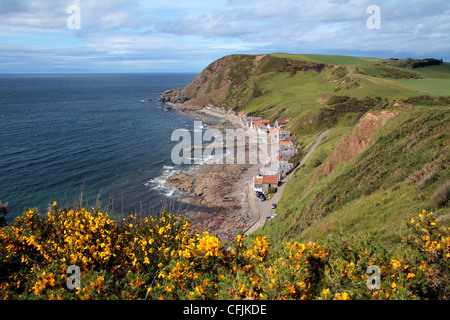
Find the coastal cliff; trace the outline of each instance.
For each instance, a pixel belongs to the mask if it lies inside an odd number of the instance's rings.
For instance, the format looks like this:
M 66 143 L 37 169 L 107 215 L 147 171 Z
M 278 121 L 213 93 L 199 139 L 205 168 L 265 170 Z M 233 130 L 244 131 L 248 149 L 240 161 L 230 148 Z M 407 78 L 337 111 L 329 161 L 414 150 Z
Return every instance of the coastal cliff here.
M 288 58 L 281 58 L 270 55 L 229 55 L 215 61 L 205 68 L 190 84 L 183 88 L 171 89 L 164 92 L 161 96 L 159 102 L 168 102 L 176 104 L 182 109 L 200 109 L 210 104 L 219 106 L 223 105 L 228 108 L 237 109 L 242 109 L 253 99 L 264 94 L 258 86 L 259 82 L 266 80 L 279 74 L 287 74 L 292 77 L 298 72 L 309 72 L 320 73 L 326 68 L 331 66 L 323 63 L 300 61 Z
M 186 87 L 166 90 L 159 101 L 176 104 L 177 109 L 198 111 L 209 105 L 245 113 L 251 117 L 263 117 L 273 123 L 280 119 L 290 119 L 285 128 L 292 133 L 291 138 L 300 151 L 294 163 L 298 162 L 321 132 L 328 131 L 327 137 L 318 145 L 317 149 L 289 180 L 284 188 L 276 209 L 277 217 L 270 220 L 258 231 L 276 243 L 295 240 L 316 240 L 334 236 L 340 229 L 355 234 L 374 232 L 389 240 L 397 231 L 401 222 L 411 209 L 433 208 L 445 225 L 450 224 L 448 189 L 449 169 L 444 163 L 448 162 L 449 142 L 445 135 L 450 97 L 435 95 L 444 91 L 430 86 L 425 89 L 419 82 L 436 80 L 440 77 L 450 77 L 448 64 L 415 70 L 417 77 L 411 77 L 411 70 L 387 59 L 315 55 L 276 54 L 261 55 L 229 55 L 211 63 Z M 205 203 L 213 197 L 215 186 L 207 179 L 189 183 L 190 179 L 180 180 L 188 184 L 187 191 L 192 197 L 193 203 Z M 371 223 L 364 223 L 369 212 Z M 209 230 L 217 229 L 218 223 Z
M 215 108 L 197 110 L 207 103 L 242 109 L 249 116 L 257 114 L 275 120 L 289 118 L 290 139 L 301 150 L 298 157 L 304 157 L 304 150 L 313 150 L 290 175 L 275 208 L 266 208 L 276 213 L 248 238 L 241 235 L 261 212 L 256 206 L 251 183 L 255 168 L 235 165 L 201 166 L 203 170 L 191 170 L 171 177 L 168 181 L 186 194 L 189 203 L 212 209 L 185 217 L 165 210 L 154 217 L 131 213 L 116 220 L 98 207 L 89 209 L 82 206 L 61 207 L 55 200 L 43 214 L 37 209 L 27 209 L 11 225 L 0 228 L 0 300 L 37 299 L 150 299 L 279 300 L 290 299 L 313 300 L 369 300 L 450 300 L 450 141 L 448 125 L 450 121 L 450 86 L 427 89 L 445 93 L 442 97 L 426 93 L 422 79 L 410 79 L 406 82 L 386 81 L 385 70 L 394 62 L 339 56 L 297 55 L 298 64 L 288 64 L 292 59 L 279 54 L 276 60 L 267 55 L 226 57 L 215 62 L 186 87 L 166 91 L 159 101 L 176 104 L 188 114 L 205 119 L 222 131 L 233 125 L 245 127 L 238 116 Z M 450 81 L 450 64 L 443 64 L 422 72 L 421 76 L 432 83 Z M 0 203 L 0 213 L 8 211 L 7 205 Z M 312 57 L 328 63 L 311 62 Z M 390 74 L 401 75 L 396 68 Z

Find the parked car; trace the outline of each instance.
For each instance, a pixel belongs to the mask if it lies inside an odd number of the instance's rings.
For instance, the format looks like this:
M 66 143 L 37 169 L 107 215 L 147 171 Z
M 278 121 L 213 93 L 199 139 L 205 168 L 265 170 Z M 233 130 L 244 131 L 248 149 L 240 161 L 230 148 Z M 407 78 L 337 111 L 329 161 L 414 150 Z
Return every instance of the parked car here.
M 275 209 L 277 206 L 277 204 L 273 203 L 271 207 L 273 209 Z
M 264 195 L 263 195 L 259 197 L 260 199 L 260 201 L 265 201 L 266 199 Z
M 271 218 L 272 217 L 268 216 L 264 219 L 267 221 L 271 219 Z

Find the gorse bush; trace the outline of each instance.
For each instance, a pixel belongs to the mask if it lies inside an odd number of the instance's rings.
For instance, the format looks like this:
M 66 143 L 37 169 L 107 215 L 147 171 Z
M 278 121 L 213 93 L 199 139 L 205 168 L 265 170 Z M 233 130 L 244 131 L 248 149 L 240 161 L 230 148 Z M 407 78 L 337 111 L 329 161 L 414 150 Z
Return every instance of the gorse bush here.
M 74 210 L 59 209 L 55 203 L 46 216 L 35 210 L 27 210 L 10 225 L 0 229 L 0 297 L 4 299 L 446 299 L 450 298 L 449 268 L 450 248 L 450 230 L 437 227 L 432 213 L 424 212 L 409 221 L 410 231 L 397 250 L 388 250 L 368 236 L 358 238 L 338 237 L 323 244 L 313 243 L 286 243 L 274 252 L 265 237 L 257 236 L 247 239 L 240 235 L 230 244 L 222 244 L 217 237 L 191 230 L 188 222 L 177 216 L 164 212 L 157 218 L 139 218 L 132 214 L 118 223 L 99 210 L 81 208 Z M 69 265 L 77 265 L 80 269 L 81 287 L 72 289 L 69 285 L 71 273 L 66 273 Z M 380 287 L 370 289 L 367 285 L 370 275 L 366 271 L 370 265 L 379 268 Z

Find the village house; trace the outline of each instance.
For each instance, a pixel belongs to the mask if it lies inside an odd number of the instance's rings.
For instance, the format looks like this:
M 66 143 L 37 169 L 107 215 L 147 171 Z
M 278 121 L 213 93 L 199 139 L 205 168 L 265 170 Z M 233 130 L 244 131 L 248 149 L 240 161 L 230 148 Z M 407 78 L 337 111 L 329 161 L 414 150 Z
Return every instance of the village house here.
M 278 177 L 274 176 L 258 176 L 254 178 L 253 183 L 253 191 L 255 192 L 259 191 L 260 192 L 267 192 L 269 188 L 274 187 L 278 187 L 279 180 Z
M 291 134 L 290 131 L 281 129 L 282 128 L 274 128 L 270 129 L 270 138 L 273 139 L 284 140 L 290 137 Z
M 259 122 L 263 119 L 260 117 L 247 117 L 246 120 L 247 118 L 247 123 L 248 127 L 253 128 L 253 123 L 256 122 L 258 122 L 256 123 L 262 124 L 260 123 Z
M 253 181 L 253 190 L 255 193 L 259 191 L 260 192 L 264 192 L 263 190 L 263 186 L 262 181 L 263 183 L 263 178 L 261 177 L 255 177 Z
M 263 188 L 264 190 L 267 186 L 267 189 L 273 187 L 278 187 L 279 180 L 277 176 L 263 176 L 263 180 L 262 182 Z
M 279 154 L 284 160 L 288 161 L 295 153 L 295 147 L 292 141 L 280 141 L 279 144 Z
M 206 107 L 208 109 L 232 115 L 237 115 L 242 123 L 260 133 L 268 133 L 271 139 L 277 139 L 279 142 L 279 147 L 272 150 L 271 161 L 261 168 L 259 169 L 258 176 L 254 177 L 253 182 L 253 191 L 268 192 L 269 188 L 278 187 L 280 180 L 285 177 L 287 173 L 293 168 L 293 164 L 288 162 L 291 157 L 295 154 L 296 150 L 294 143 L 295 139 L 291 141 L 283 141 L 291 136 L 291 132 L 282 128 L 291 120 L 277 120 L 275 124 L 271 124 L 269 119 L 264 119 L 261 117 L 250 117 L 244 112 L 237 112 L 231 109 L 227 109 L 224 107 L 217 107 L 210 104 Z
M 270 164 L 267 164 L 263 167 L 259 169 L 259 175 L 262 176 L 275 176 L 279 179 L 281 178 L 280 175 L 279 166 L 274 164 L 268 163 Z
M 279 139 L 281 140 L 285 140 L 291 136 L 291 135 L 290 131 L 286 130 L 281 130 L 280 128 L 279 133 Z
M 259 133 L 269 133 L 270 128 L 271 130 L 271 125 L 270 120 L 266 119 L 262 119 L 261 122 L 262 126 L 259 131 Z
M 258 121 L 252 121 L 251 127 L 253 127 L 251 128 L 257 131 L 262 128 L 264 127 L 264 126 L 260 120 Z

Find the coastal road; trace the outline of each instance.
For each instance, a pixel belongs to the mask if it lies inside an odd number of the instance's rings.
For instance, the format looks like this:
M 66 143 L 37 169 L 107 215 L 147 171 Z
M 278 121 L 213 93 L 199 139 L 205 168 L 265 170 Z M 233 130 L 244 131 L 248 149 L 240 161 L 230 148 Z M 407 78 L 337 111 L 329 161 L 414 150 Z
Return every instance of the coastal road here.
M 245 232 L 245 235 L 249 235 L 258 229 L 263 226 L 266 221 L 266 217 L 270 217 L 274 214 L 276 210 L 271 209 L 272 204 L 278 202 L 279 200 L 285 185 L 290 178 L 306 161 L 309 157 L 314 151 L 318 145 L 328 132 L 328 130 L 321 133 L 316 140 L 313 145 L 307 153 L 303 158 L 295 170 L 294 170 L 288 175 L 283 179 L 281 186 L 279 186 L 277 191 L 273 197 L 269 200 L 261 202 L 254 194 L 251 188 L 251 182 L 247 190 L 248 194 L 247 195 L 249 203 L 253 210 L 257 212 L 259 217 L 257 221 Z

